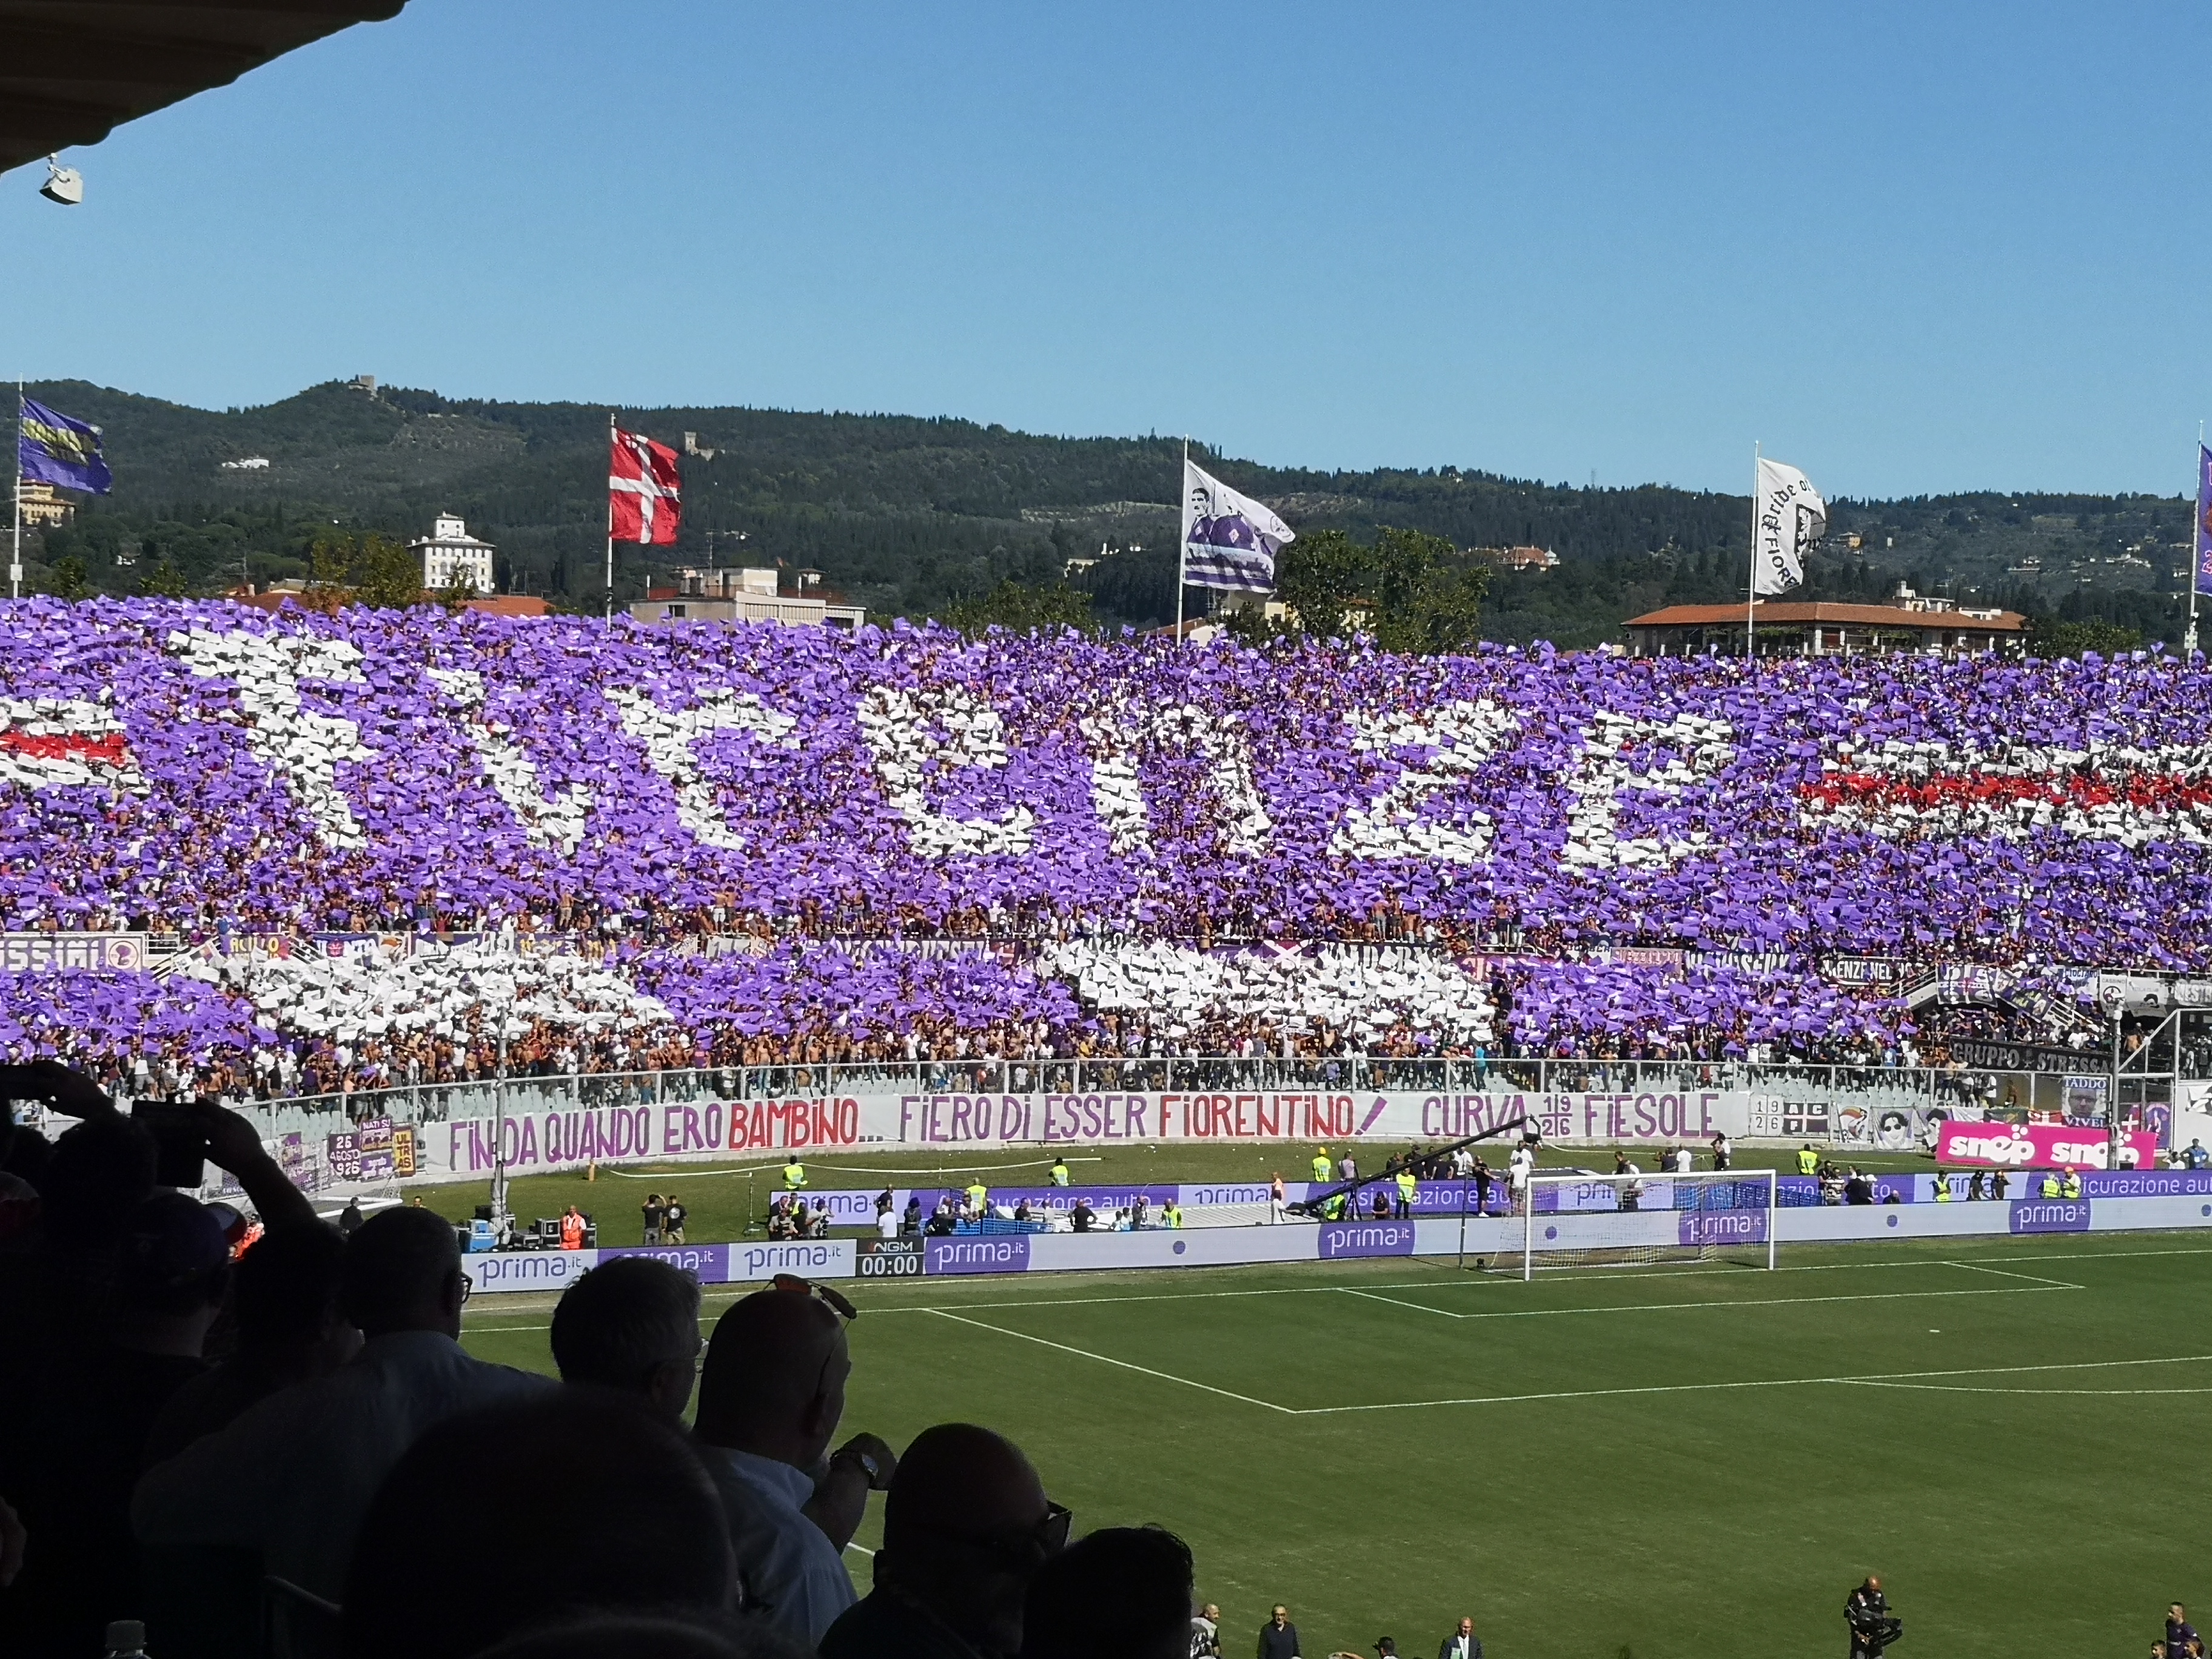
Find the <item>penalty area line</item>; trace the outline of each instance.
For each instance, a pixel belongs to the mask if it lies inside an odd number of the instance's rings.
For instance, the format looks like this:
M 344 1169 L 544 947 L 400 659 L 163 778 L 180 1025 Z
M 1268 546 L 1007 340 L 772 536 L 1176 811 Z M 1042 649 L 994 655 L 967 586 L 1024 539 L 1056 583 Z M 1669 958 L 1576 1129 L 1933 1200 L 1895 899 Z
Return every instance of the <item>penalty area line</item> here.
M 1625 1313 L 1650 1313 L 1683 1310 L 1803 1306 L 1863 1301 L 1996 1296 L 2085 1288 L 2057 1281 L 2038 1280 L 2021 1285 L 2000 1287 L 1894 1292 L 1847 1293 L 1816 1296 L 1611 1304 L 1594 1307 L 1485 1310 L 1459 1313 L 1345 1286 L 1335 1287 L 1342 1293 L 1455 1320 L 1473 1321 Z M 2008 1278 L 2027 1278 L 2023 1275 L 2003 1274 Z
M 1069 1355 L 1085 1358 L 1159 1380 L 1204 1391 L 1221 1397 L 1285 1414 L 1300 1414 L 1291 1408 L 1122 1360 L 1017 1330 L 999 1327 L 939 1308 L 921 1310 L 948 1320 L 980 1329 L 1033 1343 Z
M 1863 1375 L 1848 1375 L 1631 1387 L 1302 1408 L 1283 1408 L 1296 1415 L 1321 1415 L 1446 1407 L 1476 1406 L 1688 1393 L 1831 1385 L 1907 1387 L 1920 1380 L 2032 1374 L 2158 1364 L 2203 1363 L 2212 1357 L 2184 1355 L 2133 1359 Z

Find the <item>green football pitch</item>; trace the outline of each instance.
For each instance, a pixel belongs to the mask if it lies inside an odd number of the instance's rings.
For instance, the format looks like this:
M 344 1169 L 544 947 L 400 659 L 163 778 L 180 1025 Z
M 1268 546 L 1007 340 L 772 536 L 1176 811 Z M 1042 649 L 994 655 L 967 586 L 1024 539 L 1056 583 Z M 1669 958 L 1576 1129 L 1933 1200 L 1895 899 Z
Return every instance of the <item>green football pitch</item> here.
M 1164 1273 L 847 1284 L 860 1309 L 846 1426 L 903 1443 L 932 1422 L 975 1420 L 1021 1443 L 1081 1528 L 1156 1521 L 1182 1534 L 1196 1553 L 1200 1598 L 1221 1604 L 1229 1659 L 1244 1659 L 1272 1602 L 1285 1602 L 1312 1659 L 1394 1636 L 1408 1659 L 1430 1652 L 1464 1613 L 1498 1659 L 1739 1658 L 1844 1652 L 1843 1597 L 1863 1574 L 1880 1572 L 1907 1630 L 1898 1656 L 2141 1655 L 2170 1600 L 2212 1596 L 2201 1517 L 2212 1359 L 2212 1243 L 2180 1234 L 1880 1247 L 1784 1247 L 1778 1273 L 1721 1266 L 1550 1273 L 1534 1283 L 1407 1261 Z M 465 1342 L 484 1358 L 549 1370 L 547 1297 L 472 1306 Z M 708 1321 L 738 1293 L 709 1291 Z M 874 1542 L 879 1502 L 856 1543 Z

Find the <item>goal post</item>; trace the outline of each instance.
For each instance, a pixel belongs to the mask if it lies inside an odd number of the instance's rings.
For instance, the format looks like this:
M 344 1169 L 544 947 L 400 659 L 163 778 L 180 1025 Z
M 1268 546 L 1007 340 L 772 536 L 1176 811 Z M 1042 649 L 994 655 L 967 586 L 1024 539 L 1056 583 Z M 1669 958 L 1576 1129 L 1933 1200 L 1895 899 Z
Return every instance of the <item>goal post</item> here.
M 1539 1267 L 1659 1265 L 1692 1261 L 1721 1260 L 1771 1270 L 1777 1267 L 1776 1213 L 1779 1182 L 1776 1171 L 1759 1170 L 1672 1174 L 1533 1174 L 1528 1182 L 1524 1203 L 1523 1279 L 1531 1280 Z

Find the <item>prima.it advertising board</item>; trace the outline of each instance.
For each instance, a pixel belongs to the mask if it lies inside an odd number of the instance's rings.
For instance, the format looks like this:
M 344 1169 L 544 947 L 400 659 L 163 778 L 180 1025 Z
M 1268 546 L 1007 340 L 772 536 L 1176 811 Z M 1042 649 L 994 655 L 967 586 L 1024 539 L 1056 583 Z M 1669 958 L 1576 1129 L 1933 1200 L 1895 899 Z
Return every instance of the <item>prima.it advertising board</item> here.
M 464 1254 L 461 1264 L 473 1295 L 560 1291 L 600 1262 L 629 1255 L 651 1256 L 691 1273 L 703 1285 L 759 1283 L 785 1273 L 809 1279 L 848 1279 L 855 1276 L 855 1241 L 849 1239 L 811 1241 L 748 1241 L 690 1246 L 614 1247 L 581 1249 L 506 1250 Z

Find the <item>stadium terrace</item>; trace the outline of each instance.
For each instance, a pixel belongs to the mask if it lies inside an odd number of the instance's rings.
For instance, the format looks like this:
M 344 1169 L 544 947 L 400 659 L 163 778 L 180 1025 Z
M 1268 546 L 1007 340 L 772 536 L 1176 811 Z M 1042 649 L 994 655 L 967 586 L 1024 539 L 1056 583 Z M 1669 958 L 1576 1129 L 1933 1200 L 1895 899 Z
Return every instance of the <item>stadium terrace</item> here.
M 0 921 L 15 933 L 177 935 L 196 948 L 186 969 L 22 969 L 0 981 L 0 1046 L 93 1058 L 150 1031 L 175 1055 L 445 1048 L 504 1037 L 573 1067 L 819 1055 L 1316 1050 L 1697 1055 L 1765 1046 L 1837 1059 L 1893 1057 L 1916 1028 L 1883 985 L 1831 984 L 1821 959 L 1982 965 L 2067 991 L 2069 971 L 2100 966 L 2185 973 L 2212 967 L 2212 689 L 2166 657 L 2071 661 L 1638 659 L 1498 648 L 1442 659 L 1318 645 L 1265 652 L 1062 635 L 970 639 L 936 628 L 672 629 L 439 611 L 252 612 L 216 602 L 28 600 L 12 605 L 0 653 Z M 329 935 L 445 943 L 368 963 L 281 944 Z

